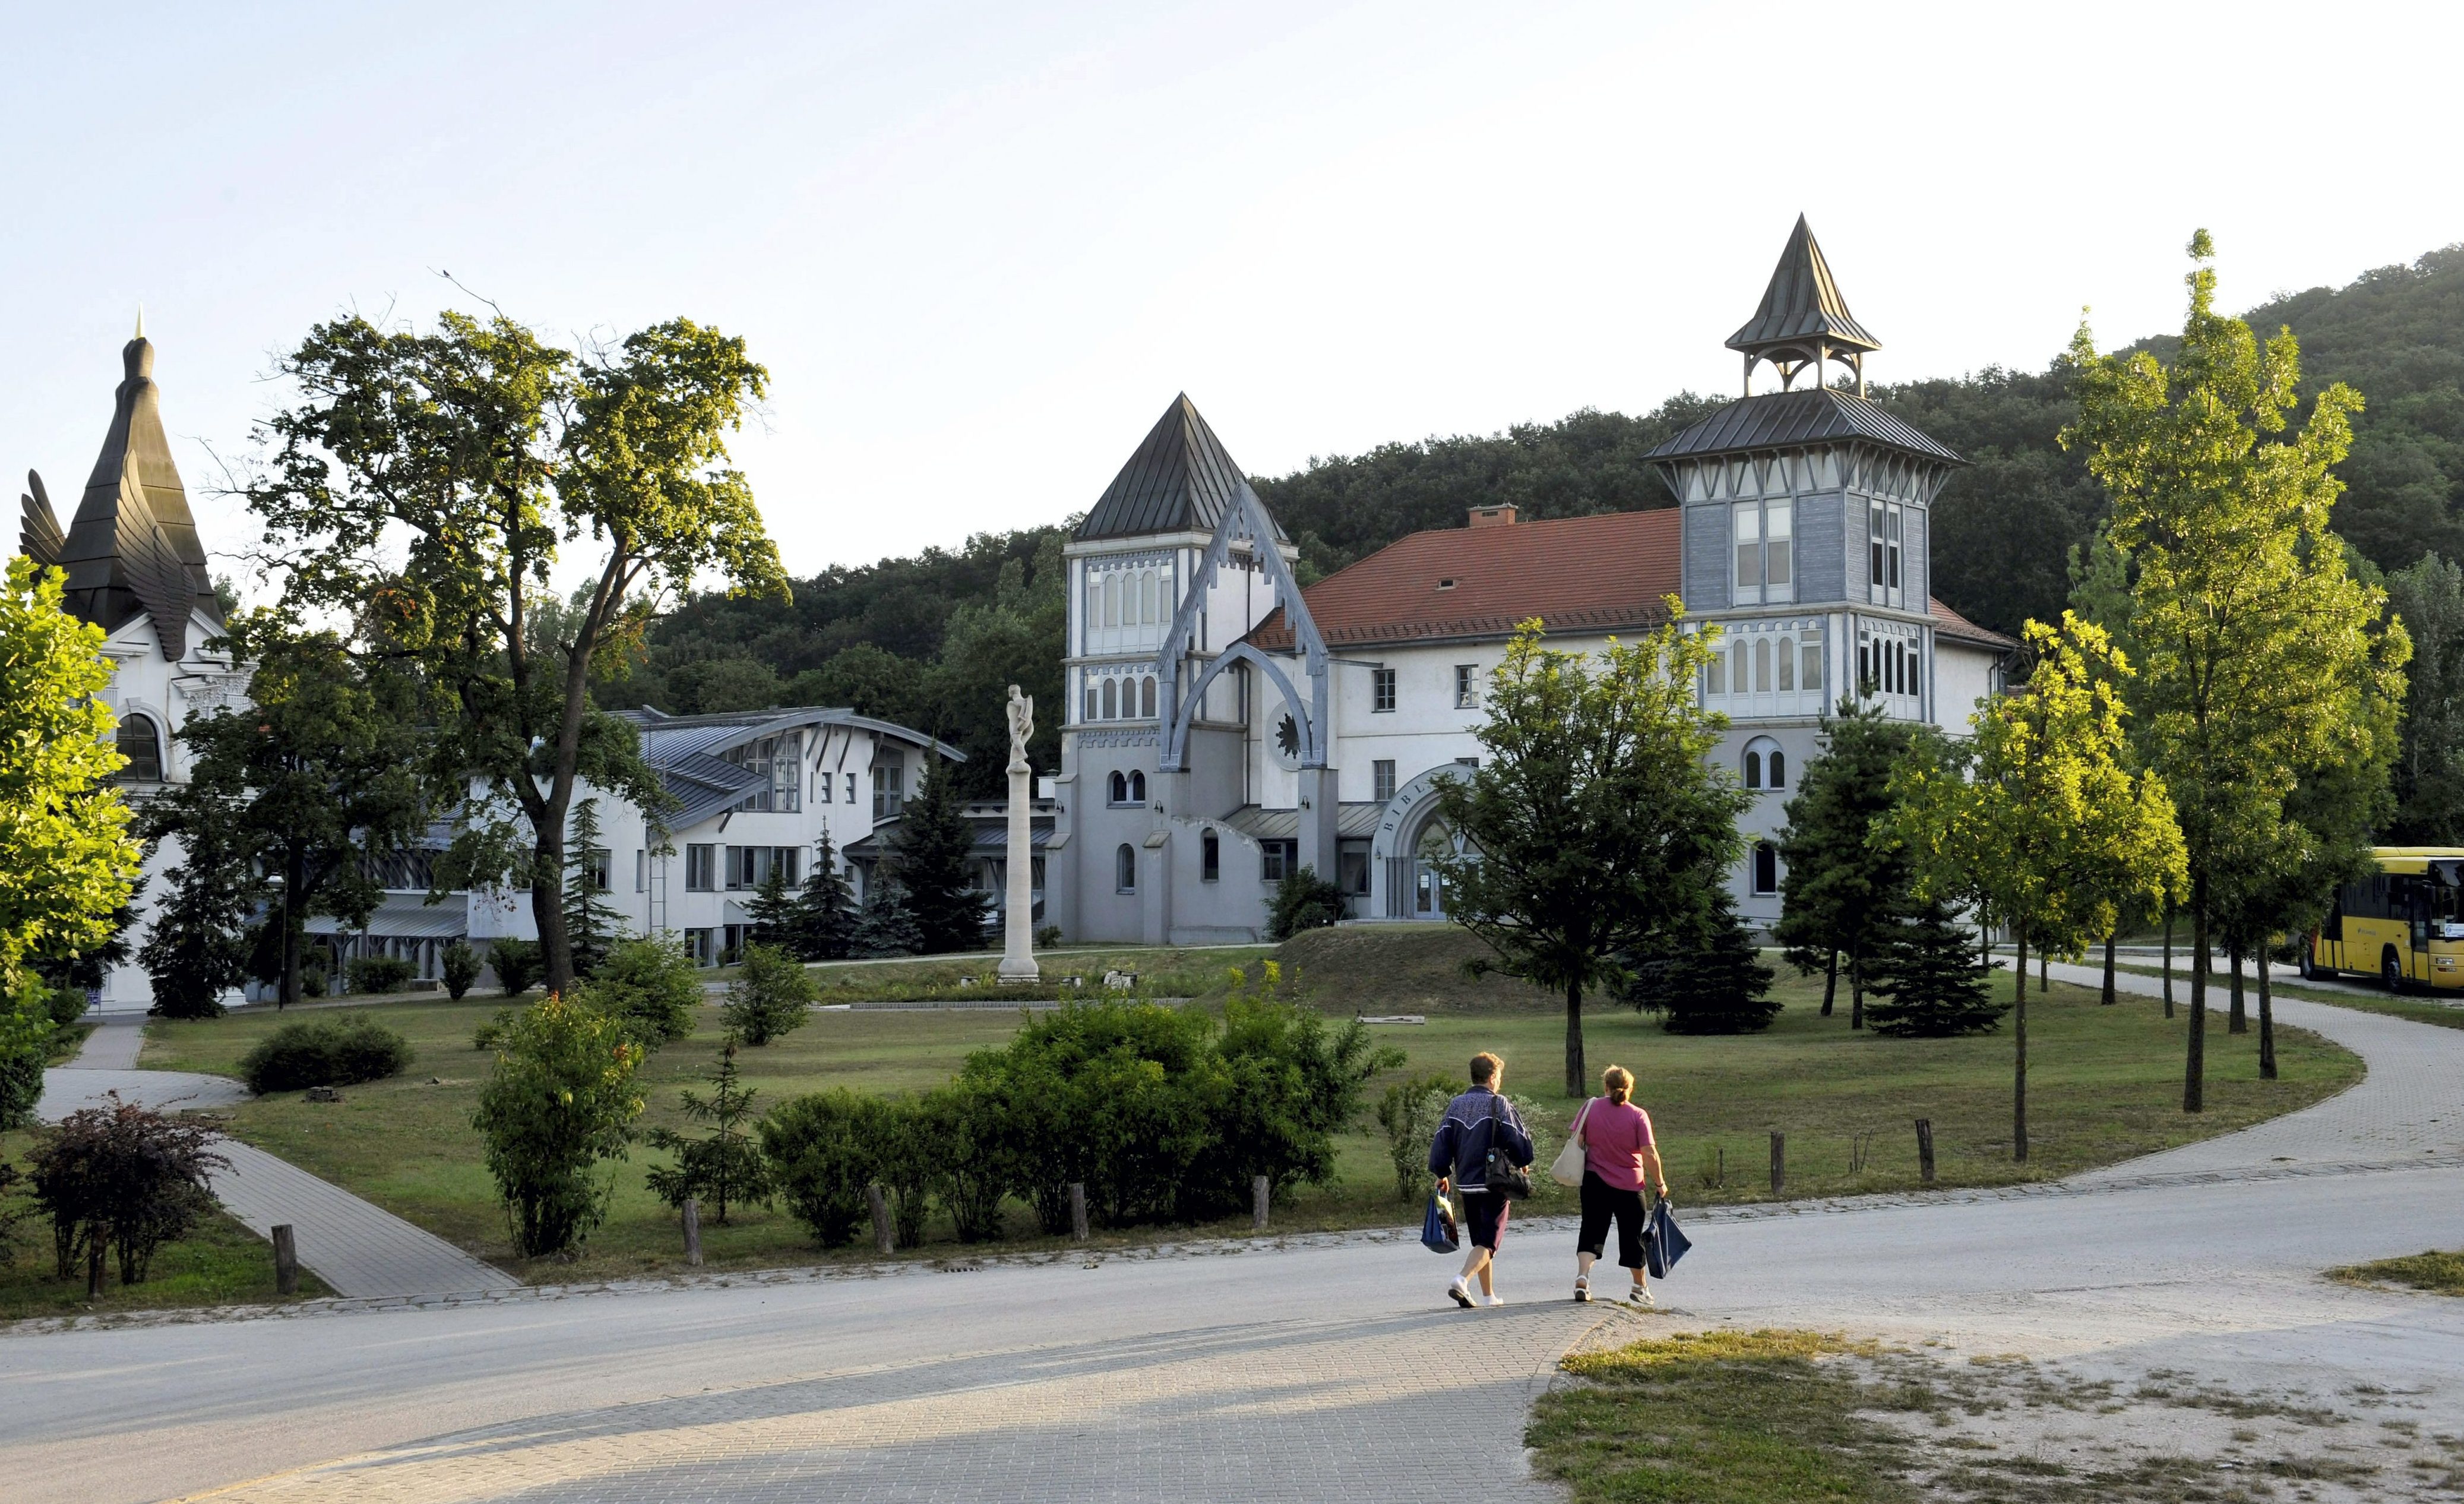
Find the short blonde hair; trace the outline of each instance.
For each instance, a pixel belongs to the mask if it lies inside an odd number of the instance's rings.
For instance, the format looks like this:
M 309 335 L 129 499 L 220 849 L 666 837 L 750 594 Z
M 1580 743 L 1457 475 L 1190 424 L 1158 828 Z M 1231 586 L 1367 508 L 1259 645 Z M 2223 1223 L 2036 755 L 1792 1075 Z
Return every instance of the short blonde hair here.
M 1604 1095 L 1617 1103 L 1622 1105 L 1629 1102 L 1635 1080 L 1633 1074 L 1621 1066 L 1612 1065 L 1603 1073 L 1602 1081 Z
M 1473 1056 L 1469 1064 L 1470 1080 L 1475 1084 L 1487 1084 L 1494 1081 L 1502 1068 L 1503 1060 L 1494 1053 L 1484 1051 Z

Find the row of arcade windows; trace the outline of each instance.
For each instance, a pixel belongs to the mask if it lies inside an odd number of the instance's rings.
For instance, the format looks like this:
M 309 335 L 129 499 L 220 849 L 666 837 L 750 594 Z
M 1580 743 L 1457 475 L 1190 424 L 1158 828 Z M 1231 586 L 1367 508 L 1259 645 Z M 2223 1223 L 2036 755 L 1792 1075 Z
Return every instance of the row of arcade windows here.
M 1864 692 L 1906 696 L 1919 695 L 1921 683 L 1921 655 L 1915 640 L 1894 636 L 1876 637 L 1870 633 L 1860 633 L 1858 659 L 1859 681 Z
M 1115 771 L 1109 776 L 1109 803 L 1114 806 L 1143 805 L 1147 797 L 1147 784 L 1143 771 L 1132 771 L 1126 774 L 1120 771 Z
M 1705 671 L 1705 693 L 1713 695 L 1810 691 L 1821 689 L 1823 650 L 1818 634 L 1809 631 L 1802 635 L 1756 633 L 1740 633 L 1730 637 L 1725 650 L 1708 658 Z
M 1164 591 L 1161 572 L 1154 568 L 1135 570 L 1111 570 L 1089 578 L 1086 625 L 1098 630 L 1158 624 L 1171 604 Z
M 1136 678 L 1111 676 L 1089 680 L 1085 692 L 1085 721 L 1131 719 L 1154 719 L 1157 713 L 1157 680 L 1150 675 Z

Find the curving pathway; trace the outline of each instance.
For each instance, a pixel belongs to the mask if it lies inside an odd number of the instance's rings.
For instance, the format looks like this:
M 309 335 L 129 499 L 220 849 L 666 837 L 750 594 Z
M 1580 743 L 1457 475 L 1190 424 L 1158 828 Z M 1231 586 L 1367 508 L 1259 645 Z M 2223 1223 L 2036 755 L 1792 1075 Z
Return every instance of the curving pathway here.
M 1212 1257 L 1111 1259 L 779 1284 L 740 1279 L 620 1294 L 0 1338 L 0 1462 L 15 1500 L 137 1500 L 177 1493 L 237 1500 L 1399 1499 L 1477 1492 L 1505 1500 L 1556 1496 L 1516 1470 L 1520 1418 L 1568 1345 L 1675 1323 L 1562 1300 L 1571 1238 L 1529 1227 L 1508 1234 L 1505 1309 L 1463 1314 L 1441 1302 L 1447 1263 L 1390 1236 Z M 2464 1109 L 2464 1032 L 2288 1002 L 2285 1017 L 2365 1052 L 2372 1073 L 2342 1097 L 2211 1144 L 2157 1175 L 2145 1162 L 2037 1194 L 1959 1193 L 1693 1219 L 1697 1250 L 1663 1292 L 1681 1324 L 1803 1324 L 1945 1344 L 1952 1353 L 2061 1356 L 2080 1373 L 2176 1370 L 2231 1389 L 2365 1385 L 2405 1393 L 2423 1434 L 2464 1432 L 2464 1303 L 2346 1289 L 2316 1278 L 2321 1266 L 2464 1242 L 2464 1184 L 2449 1126 Z M 2248 1070 L 2247 1050 L 2218 1033 L 2212 1069 Z
M 261 1149 L 229 1139 L 215 1146 L 231 1165 L 211 1178 L 211 1189 L 226 1210 L 259 1235 L 270 1239 L 275 1225 L 292 1224 L 299 1262 L 340 1295 L 388 1296 L 501 1292 L 520 1288 L 519 1280 L 395 1215 Z M 96 1028 L 73 1062 L 48 1071 L 37 1116 L 54 1122 L 81 1108 L 100 1104 L 110 1094 L 161 1111 L 221 1107 L 251 1099 L 240 1082 L 221 1075 L 137 1069 L 143 1020 L 114 1017 Z

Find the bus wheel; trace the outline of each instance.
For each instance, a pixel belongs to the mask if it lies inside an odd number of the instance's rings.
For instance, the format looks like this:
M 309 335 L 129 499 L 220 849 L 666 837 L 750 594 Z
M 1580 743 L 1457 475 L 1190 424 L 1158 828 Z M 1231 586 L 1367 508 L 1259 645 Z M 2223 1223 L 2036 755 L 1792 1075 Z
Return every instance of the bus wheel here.
M 2384 948 L 2381 971 L 2383 980 L 2390 993 L 2401 993 L 2404 989 L 2404 978 L 2401 963 L 2394 947 Z

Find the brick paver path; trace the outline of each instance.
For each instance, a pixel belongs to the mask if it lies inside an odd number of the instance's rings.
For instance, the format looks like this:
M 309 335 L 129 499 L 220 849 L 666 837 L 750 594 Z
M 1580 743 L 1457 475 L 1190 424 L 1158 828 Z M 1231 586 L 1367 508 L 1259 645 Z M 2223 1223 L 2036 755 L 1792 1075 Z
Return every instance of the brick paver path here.
M 2232 1137 L 2206 1168 L 2028 1192 L 1956 1192 L 1696 1218 L 1694 1254 L 1661 1292 L 1674 1313 L 1654 1318 L 1565 1302 L 1573 1238 L 1559 1228 L 1509 1231 L 1503 1281 L 1515 1305 L 1465 1314 L 1441 1303 L 1448 1264 L 1401 1240 L 1147 1260 L 1111 1259 L 775 1284 L 758 1282 L 315 1317 L 0 1337 L 0 1468 L 13 1504 L 208 1496 L 231 1500 L 1268 1499 L 1550 1498 L 1554 1490 L 1522 1475 L 1516 1438 L 1525 1407 L 1570 1343 L 1718 1323 L 1801 1325 L 1946 1343 L 1953 1354 L 2057 1354 L 2140 1373 L 2161 1364 L 2219 1384 L 2372 1385 L 2402 1394 L 2424 1433 L 2464 1431 L 2464 1302 L 2346 1289 L 2318 1279 L 2322 1266 L 2464 1243 L 2464 1177 L 2444 1148 L 2451 1113 L 2464 1113 L 2464 1033 L 2321 1006 L 2299 1020 L 2370 1055 L 2369 1081 L 2282 1124 Z M 2364 1168 L 2278 1164 L 2277 1150 L 2307 1151 Z M 2216 1048 L 2215 1070 L 2248 1071 L 2246 1047 Z
M 216 1147 L 231 1164 L 212 1177 L 212 1189 L 230 1214 L 264 1238 L 279 1223 L 293 1225 L 299 1260 L 339 1294 L 374 1296 L 459 1294 L 517 1288 L 520 1281 L 391 1213 L 258 1148 L 229 1139 Z M 170 1111 L 225 1106 L 250 1099 L 243 1084 L 220 1075 L 134 1069 L 143 1034 L 142 1021 L 113 1020 L 94 1031 L 73 1063 L 48 1071 L 37 1115 L 51 1122 L 117 1092 L 122 1099 Z

